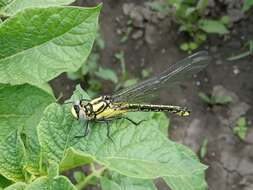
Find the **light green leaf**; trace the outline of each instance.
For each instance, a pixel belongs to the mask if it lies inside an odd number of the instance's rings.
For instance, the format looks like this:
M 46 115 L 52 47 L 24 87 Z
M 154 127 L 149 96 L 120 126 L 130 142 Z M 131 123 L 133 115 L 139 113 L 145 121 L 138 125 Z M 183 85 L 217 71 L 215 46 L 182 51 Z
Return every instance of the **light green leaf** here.
M 199 27 L 203 30 L 208 33 L 214 33 L 223 35 L 229 33 L 228 29 L 226 27 L 223 23 L 219 21 L 203 19 L 199 21 Z
M 122 190 L 120 186 L 121 185 L 119 185 L 115 182 L 105 177 L 101 177 L 100 182 L 102 190 L 113 190 L 111 189 L 116 190 Z
M 246 136 L 248 128 L 247 129 L 247 125 L 246 118 L 245 117 L 241 117 L 237 120 L 236 125 L 233 129 L 234 134 L 236 134 L 240 139 L 244 140 Z
M 102 79 L 112 81 L 113 83 L 117 83 L 118 81 L 117 75 L 116 74 L 113 70 L 109 69 L 104 69 L 100 67 L 98 71 L 96 72 L 95 73 L 96 76 L 102 78 Z
M 54 78 L 63 72 L 75 72 L 85 61 L 90 52 L 96 33 L 99 11 L 100 13 L 101 5 L 94 8 L 68 7 L 31 8 L 23 10 L 0 25 L 0 83 L 23 84 L 21 83 L 39 84 L 44 83 Z
M 32 171 L 37 172 L 39 165 L 39 154 L 40 150 L 38 142 L 37 135 L 36 127 L 39 122 L 43 112 L 46 106 L 55 101 L 54 97 L 42 90 L 36 87 L 27 84 L 23 85 L 16 86 L 4 85 L 0 85 L 0 124 L 1 128 L 0 137 L 0 142 L 6 143 L 5 141 L 6 137 L 18 129 L 22 133 L 24 144 L 25 144 L 28 158 L 26 169 Z M 9 151 L 14 151 L 13 149 Z
M 189 44 L 190 43 L 185 43 L 187 42 L 180 44 L 180 49 L 184 51 L 188 51 L 190 49 Z
M 214 101 L 213 99 L 213 101 L 217 104 L 224 105 L 232 102 L 233 101 L 232 97 L 228 96 L 213 96 Z
M 203 142 L 201 144 L 200 150 L 199 154 L 201 159 L 203 159 L 205 156 L 207 152 L 208 139 L 206 138 L 204 138 Z
M 10 16 L 15 14 L 17 12 L 23 9 L 31 7 L 45 7 L 52 6 L 63 5 L 67 5 L 75 1 L 76 0 L 3 0 L 5 1 L 8 1 L 8 3 L 5 3 L 5 5 L 4 12 L 6 16 Z M 0 0 L 0 5 L 1 7 L 1 2 L 2 0 Z
M 137 83 L 138 81 L 138 79 L 136 78 L 131 78 L 133 79 L 129 79 L 125 81 L 124 82 L 123 87 L 125 88 L 133 85 Z
M 116 120 L 109 123 L 111 127 L 111 136 L 113 142 L 106 136 L 107 132 L 106 124 L 100 123 L 90 123 L 91 132 L 84 138 L 74 138 L 83 133 L 85 121 L 78 121 L 74 119 L 70 112 L 70 105 L 61 106 L 57 104 L 51 104 L 45 111 L 38 128 L 39 140 L 42 147 L 42 151 L 45 159 L 49 161 L 54 161 L 60 164 L 60 171 L 64 160 L 64 156 L 71 147 L 78 152 L 79 156 L 83 155 L 85 159 L 82 161 L 93 160 L 103 165 L 109 169 L 130 177 L 143 178 L 172 177 L 180 181 L 188 180 L 198 178 L 198 182 L 193 180 L 193 187 L 195 181 L 198 185 L 204 183 L 204 177 L 203 173 L 206 167 L 198 161 L 191 151 L 185 147 L 169 140 L 159 131 L 160 125 L 153 113 L 135 113 L 126 115 L 133 120 L 140 121 L 145 117 L 146 121 L 141 123 L 138 127 L 125 120 Z
M 23 143 L 19 135 L 18 134 L 17 129 L 9 134 L 8 135 L 5 139 L 5 140 L 0 143 L 0 154 L 1 152 L 0 161 L 0 174 L 2 175 L 8 179 L 16 182 L 19 181 L 24 181 L 25 179 L 25 175 L 24 170 L 26 163 L 26 157 L 25 148 Z
M 25 190 L 25 187 L 28 186 L 24 183 L 22 182 L 19 182 L 15 183 L 13 185 L 9 186 L 6 188 L 4 189 L 7 190 Z
M 76 182 L 79 183 L 84 180 L 86 176 L 85 176 L 84 172 L 79 171 L 75 171 L 73 174 L 73 176 Z
M 211 105 L 214 104 L 211 98 L 212 97 L 210 97 L 204 93 L 200 92 L 198 95 L 200 98 L 202 100 L 206 103 Z
M 37 179 L 26 187 L 25 190 L 76 190 L 75 186 L 71 183 L 69 179 L 64 176 L 56 176 L 52 181 L 46 177 L 41 177 Z
M 249 10 L 253 5 L 253 0 L 244 0 L 243 5 L 242 11 L 245 12 Z
M 157 190 L 152 180 L 142 179 L 132 178 L 118 174 L 114 172 L 113 173 L 110 179 L 105 177 L 101 178 L 101 186 L 103 190 L 118 190 L 116 189 L 123 190 Z
M 192 173 L 192 175 L 186 176 L 177 177 L 175 176 L 171 176 L 165 177 L 163 178 L 172 190 L 186 190 L 184 189 L 191 190 L 207 190 L 207 184 L 205 180 L 204 181 L 205 175 L 203 170 L 199 170 Z M 180 144 L 176 144 L 176 146 L 178 149 L 179 150 L 186 155 L 197 161 L 198 159 L 197 157 L 191 150 Z
M 222 16 L 220 20 L 223 24 L 228 25 L 230 21 L 230 17 L 228 16 Z

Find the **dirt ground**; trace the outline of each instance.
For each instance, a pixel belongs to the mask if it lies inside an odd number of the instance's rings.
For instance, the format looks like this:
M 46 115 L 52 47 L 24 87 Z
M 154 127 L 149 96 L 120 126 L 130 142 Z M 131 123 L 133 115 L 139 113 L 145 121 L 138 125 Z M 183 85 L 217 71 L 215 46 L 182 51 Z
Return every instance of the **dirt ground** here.
M 235 61 L 226 61 L 226 58 L 240 51 L 245 43 L 253 37 L 253 12 L 240 17 L 235 13 L 234 17 L 235 21 L 231 29 L 231 33 L 227 38 L 223 38 L 211 35 L 208 40 L 199 50 L 205 49 L 209 51 L 213 58 L 207 69 L 196 76 L 191 80 L 187 80 L 179 85 L 160 94 L 160 98 L 156 103 L 170 103 L 189 106 L 192 111 L 191 117 L 185 118 L 170 116 L 171 122 L 171 127 L 169 133 L 170 138 L 189 147 L 197 153 L 204 138 L 208 138 L 207 153 L 202 162 L 209 166 L 206 173 L 206 178 L 210 190 L 253 190 L 253 184 L 253 84 L 253 60 L 252 56 Z M 99 64 L 106 68 L 111 68 L 115 70 L 119 70 L 119 65 L 115 63 L 114 54 L 122 50 L 124 51 L 127 70 L 134 77 L 140 77 L 140 73 L 143 68 L 152 68 L 153 73 L 157 73 L 169 65 L 173 63 L 188 55 L 178 49 L 178 44 L 184 40 L 184 36 L 178 34 L 177 29 L 169 14 L 164 18 L 159 15 L 152 17 L 145 18 L 144 21 L 138 18 L 138 15 L 134 17 L 133 29 L 129 35 L 129 39 L 124 43 L 120 42 L 121 37 L 120 33 L 125 33 L 130 10 L 129 8 L 130 2 L 143 8 L 145 1 L 141 0 L 137 1 L 131 0 L 109 0 L 103 2 L 103 8 L 100 20 L 100 24 L 102 36 L 105 41 L 106 48 L 100 52 L 101 60 Z M 215 106 L 209 109 L 198 96 L 198 92 L 228 95 L 233 98 L 233 102 L 227 106 Z M 62 92 L 65 98 L 71 95 L 75 85 L 78 81 L 73 82 L 67 79 L 64 74 L 52 82 L 56 94 Z M 233 134 L 231 127 L 233 127 L 236 120 L 242 116 L 246 116 L 248 123 L 248 132 L 245 140 L 243 141 Z M 84 1 L 79 0 L 74 4 L 81 6 L 92 6 L 102 1 Z M 164 190 L 168 188 L 158 182 L 159 189 Z M 106 93 L 113 90 L 107 87 L 104 91 Z M 221 11 L 220 9 L 215 7 L 216 11 Z

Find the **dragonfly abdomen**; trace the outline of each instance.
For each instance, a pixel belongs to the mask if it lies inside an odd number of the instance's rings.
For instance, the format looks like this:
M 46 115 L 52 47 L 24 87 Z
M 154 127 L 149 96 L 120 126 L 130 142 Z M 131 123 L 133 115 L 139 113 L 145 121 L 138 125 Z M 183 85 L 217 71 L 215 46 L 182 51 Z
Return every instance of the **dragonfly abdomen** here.
M 164 112 L 162 111 L 168 112 L 179 115 L 180 116 L 187 116 L 191 113 L 190 112 L 186 107 L 175 106 L 169 105 L 162 105 L 144 104 L 129 104 L 123 108 L 131 112 L 132 111 L 150 112 Z

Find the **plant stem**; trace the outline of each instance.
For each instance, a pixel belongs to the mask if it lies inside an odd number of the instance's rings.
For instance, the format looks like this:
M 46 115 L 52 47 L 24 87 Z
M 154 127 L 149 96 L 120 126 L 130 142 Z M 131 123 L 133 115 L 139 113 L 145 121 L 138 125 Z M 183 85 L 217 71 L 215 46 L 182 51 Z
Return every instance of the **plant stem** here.
M 105 169 L 107 168 L 103 167 L 101 169 L 97 170 L 94 169 L 94 165 L 92 164 L 91 163 L 92 173 L 90 174 L 86 177 L 85 178 L 85 179 L 76 185 L 77 190 L 81 190 L 87 186 L 92 178 L 95 177 L 100 177 Z

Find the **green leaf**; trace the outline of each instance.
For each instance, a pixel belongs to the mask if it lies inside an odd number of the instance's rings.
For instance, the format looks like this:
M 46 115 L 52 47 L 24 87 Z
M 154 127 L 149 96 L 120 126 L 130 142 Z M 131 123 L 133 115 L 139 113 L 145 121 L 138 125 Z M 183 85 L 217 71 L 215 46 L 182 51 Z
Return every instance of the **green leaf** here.
M 152 181 L 153 180 L 151 180 L 132 178 L 118 174 L 114 172 L 113 171 L 113 176 L 112 174 L 111 179 L 105 177 L 101 178 L 100 182 L 101 184 L 102 190 L 118 190 L 116 189 L 123 190 L 157 190 L 157 189 Z
M 188 51 L 190 49 L 189 44 L 185 42 L 186 43 L 182 43 L 180 46 L 180 49 L 184 51 Z
M 24 170 L 26 163 L 26 156 L 25 147 L 19 135 L 18 134 L 17 130 L 15 130 L 6 137 L 5 140 L 0 143 L 0 151 L 1 155 L 0 160 L 0 174 L 2 175 L 8 179 L 16 182 L 19 181 L 25 181 L 25 175 Z
M 231 103 L 233 99 L 231 98 L 233 97 L 227 96 L 215 96 L 211 97 L 213 98 L 215 103 L 218 104 L 223 105 Z
M 200 92 L 199 94 L 198 92 L 198 95 L 200 98 L 202 100 L 206 103 L 210 105 L 214 104 L 213 103 L 212 99 L 210 98 L 212 97 L 210 97 L 204 93 Z
M 117 83 L 118 81 L 117 75 L 116 74 L 113 70 L 109 69 L 104 69 L 100 67 L 98 68 L 100 69 L 96 72 L 95 73 L 96 76 L 102 78 L 102 79 L 112 81 L 113 83 Z
M 253 4 L 253 0 L 244 0 L 243 7 L 242 6 L 242 11 L 245 12 L 249 10 L 252 6 Z
M 0 189 L 2 189 L 12 184 L 12 182 L 6 178 L 4 176 L 0 175 Z
M 203 11 L 207 8 L 208 4 L 208 0 L 198 0 L 197 6 L 197 10 L 201 13 L 203 13 Z
M 204 172 L 203 170 L 193 171 L 192 175 L 182 177 L 182 178 L 174 176 L 165 177 L 163 178 L 172 190 L 185 190 L 183 189 L 192 190 L 207 190 L 207 184 L 205 180 L 204 179 L 205 177 Z M 177 149 L 179 150 L 186 155 L 197 161 L 198 159 L 197 157 L 191 150 L 180 144 L 176 144 Z
M 194 50 L 198 48 L 198 44 L 197 44 L 194 42 L 190 42 L 189 45 L 190 50 Z
M 11 3 L 13 0 L 0 0 L 0 8 L 1 8 Z
M 5 3 L 6 8 L 5 6 L 4 10 L 5 16 L 9 16 L 13 15 L 17 12 L 23 9 L 31 7 L 45 7 L 52 6 L 63 5 L 67 5 L 75 1 L 76 0 L 4 0 L 5 2 L 10 1 L 7 3 Z M 0 0 L 0 7 L 1 5 L 1 1 L 4 1 L 2 0 Z
M 129 79 L 124 82 L 123 87 L 125 88 L 133 85 L 137 83 L 138 81 L 138 79 L 134 78 L 133 79 Z
M 41 189 L 46 190 L 76 190 L 75 186 L 71 183 L 69 179 L 64 176 L 56 176 L 52 181 L 46 177 L 42 177 L 38 178 L 33 182 L 26 187 L 25 190 L 37 190 Z
M 208 139 L 206 138 L 204 138 L 203 142 L 201 144 L 200 150 L 199 154 L 201 159 L 203 159 L 205 156 L 207 152 Z
M 64 7 L 34 8 L 25 9 L 9 19 L 8 19 L 0 25 L 0 83 L 23 84 L 21 83 L 39 84 L 44 83 L 54 78 L 63 72 L 75 72 L 85 61 L 90 52 L 96 33 L 99 11 L 100 13 L 101 5 L 94 8 Z
M 51 179 L 52 179 L 59 175 L 59 165 L 57 163 L 51 162 L 53 163 L 49 163 L 48 172 L 48 178 Z
M 152 69 L 150 68 L 148 69 L 147 67 L 145 70 L 144 68 L 141 72 L 142 78 L 146 78 L 150 76 L 152 72 Z
M 4 189 L 7 190 L 25 190 L 25 187 L 28 186 L 24 183 L 22 182 L 19 182 L 15 183 L 13 185 L 9 186 L 6 188 Z
M 102 190 L 113 190 L 111 189 L 116 190 L 122 190 L 122 188 L 115 182 L 105 177 L 101 177 L 100 182 Z
M 73 176 L 76 182 L 79 183 L 84 180 L 86 176 L 85 176 L 84 172 L 79 171 L 75 171 L 73 174 Z
M 236 125 L 233 129 L 234 134 L 236 134 L 240 139 L 244 140 L 246 136 L 248 128 L 247 129 L 247 125 L 246 118 L 244 117 L 240 117 L 236 123 Z
M 113 142 L 106 136 L 107 130 L 104 123 L 90 123 L 91 132 L 84 138 L 74 138 L 83 133 L 85 121 L 78 121 L 74 119 L 70 112 L 71 105 L 61 106 L 57 104 L 51 104 L 45 111 L 38 128 L 39 139 L 42 147 L 42 152 L 44 156 L 49 162 L 54 161 L 60 164 L 60 171 L 64 157 L 71 147 L 78 152 L 79 156 L 83 155 L 84 161 L 93 160 L 109 169 L 126 176 L 140 178 L 153 178 L 171 176 L 179 181 L 190 180 L 194 178 L 198 178 L 197 185 L 204 183 L 204 177 L 203 173 L 206 167 L 195 158 L 190 150 L 169 140 L 160 132 L 159 128 L 161 127 L 157 121 L 156 116 L 154 119 L 154 113 L 130 113 L 126 115 L 133 120 L 138 121 L 143 119 L 147 119 L 137 127 L 126 120 L 116 120 L 109 123 L 111 127 L 110 133 Z
M 16 86 L 4 85 L 0 85 L 0 123 L 1 129 L 0 138 L 0 142 L 6 143 L 6 137 L 14 132 L 18 130 L 22 133 L 22 139 L 26 148 L 28 160 L 27 162 L 26 169 L 30 171 L 38 172 L 39 165 L 39 154 L 40 150 L 38 142 L 36 127 L 39 122 L 43 112 L 46 106 L 55 101 L 54 97 L 42 90 L 36 87 L 27 84 L 23 85 Z M 14 151 L 13 149 L 9 151 Z M 14 141 L 20 142 L 16 140 Z
M 228 29 L 226 27 L 223 23 L 219 21 L 213 20 L 212 20 L 203 19 L 199 21 L 199 27 L 204 31 L 208 33 L 214 33 L 223 35 L 229 33 Z
M 223 24 L 228 25 L 230 21 L 230 17 L 228 16 L 222 16 L 220 20 Z

